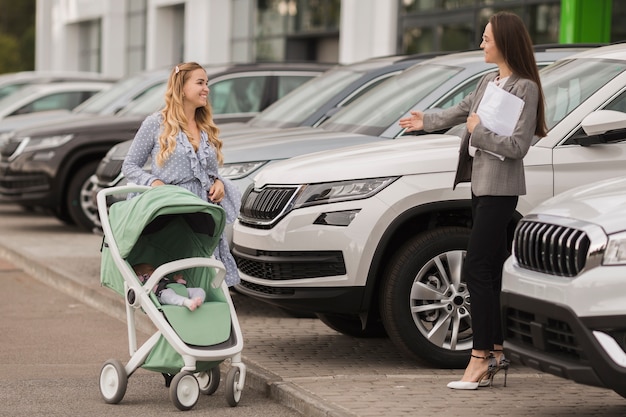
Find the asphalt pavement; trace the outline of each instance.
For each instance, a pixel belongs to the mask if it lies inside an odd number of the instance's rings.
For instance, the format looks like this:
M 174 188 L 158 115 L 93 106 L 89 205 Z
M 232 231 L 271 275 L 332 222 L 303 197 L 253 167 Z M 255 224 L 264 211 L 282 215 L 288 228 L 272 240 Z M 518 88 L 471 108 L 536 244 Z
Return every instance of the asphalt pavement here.
M 626 400 L 610 390 L 581 385 L 513 363 L 508 376 L 507 387 L 502 387 L 502 375 L 497 375 L 493 387 L 470 391 L 454 391 L 445 387 L 448 382 L 459 378 L 462 371 L 437 369 L 402 355 L 388 339 L 357 339 L 337 333 L 316 319 L 295 317 L 281 310 L 233 292 L 232 296 L 244 337 L 243 359 L 249 369 L 241 402 L 247 415 L 289 416 L 291 412 L 313 417 L 388 416 L 626 416 Z M 89 410 L 103 405 L 98 388 L 99 364 L 113 357 L 125 363 L 129 359 L 123 301 L 120 296 L 99 284 L 101 237 L 64 225 L 52 217 L 10 205 L 0 205 L 0 258 L 5 269 L 0 268 L 0 278 L 4 281 L 20 277 L 27 282 L 43 283 L 44 294 L 29 298 L 33 285 L 2 292 L 5 299 L 2 307 L 0 363 L 0 415 L 81 415 L 70 413 L 15 413 L 11 411 L 23 402 L 46 401 L 46 395 L 53 395 L 54 385 L 49 390 L 35 389 L 39 382 L 50 384 L 49 374 L 64 368 L 71 385 L 87 389 L 88 394 L 76 396 L 70 388 L 57 392 Z M 160 374 L 139 370 L 129 378 L 127 396 L 116 406 L 106 405 L 109 415 L 144 415 L 139 412 L 154 401 L 161 401 L 168 412 L 175 410 L 163 391 Z M 212 398 L 198 404 L 189 413 L 217 415 L 232 415 L 222 400 L 218 405 Z M 67 345 L 66 349 L 45 349 L 35 364 L 20 357 L 36 344 L 58 346 Z M 64 330 L 90 329 L 85 335 L 87 342 L 73 343 L 62 337 Z M 60 313 L 57 302 L 40 302 L 46 294 L 53 300 L 66 296 L 77 302 L 62 301 L 61 320 L 50 320 Z M 76 345 L 92 346 L 87 367 L 81 356 L 75 357 Z M 145 336 L 153 332 L 152 324 L 143 315 L 138 328 Z M 34 331 L 23 333 L 21 339 L 10 332 L 15 323 Z M 19 378 L 19 389 L 11 385 L 16 372 L 24 372 Z M 39 314 L 30 312 L 33 304 L 37 304 Z M 45 373 L 47 378 L 37 376 L 38 372 Z

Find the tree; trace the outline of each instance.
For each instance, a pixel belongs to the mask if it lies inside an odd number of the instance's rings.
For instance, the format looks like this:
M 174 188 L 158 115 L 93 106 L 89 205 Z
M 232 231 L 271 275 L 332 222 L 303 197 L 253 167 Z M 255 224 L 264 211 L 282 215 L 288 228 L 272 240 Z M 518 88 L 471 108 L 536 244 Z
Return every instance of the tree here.
M 34 69 L 35 31 L 36 0 L 0 0 L 0 49 L 0 73 L 14 72 Z

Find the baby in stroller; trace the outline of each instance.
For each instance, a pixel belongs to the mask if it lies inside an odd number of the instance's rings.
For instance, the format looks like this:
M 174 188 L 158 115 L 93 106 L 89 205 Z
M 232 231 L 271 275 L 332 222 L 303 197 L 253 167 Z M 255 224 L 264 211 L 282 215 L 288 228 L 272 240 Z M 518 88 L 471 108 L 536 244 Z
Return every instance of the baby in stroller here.
M 203 303 L 206 297 L 204 289 L 196 287 L 186 287 L 187 283 L 182 274 L 176 274 L 171 278 L 167 278 L 161 279 L 159 283 L 155 286 L 154 291 L 160 303 L 165 304 L 184 306 L 193 311 Z M 142 284 L 146 282 L 155 270 L 154 266 L 148 263 L 140 263 L 133 265 L 133 269 Z

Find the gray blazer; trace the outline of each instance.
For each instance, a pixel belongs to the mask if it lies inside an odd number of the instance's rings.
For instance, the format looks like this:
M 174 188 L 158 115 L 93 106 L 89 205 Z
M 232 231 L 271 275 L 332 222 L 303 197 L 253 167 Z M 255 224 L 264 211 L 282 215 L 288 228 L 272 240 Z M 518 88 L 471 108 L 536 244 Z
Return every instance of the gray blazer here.
M 511 137 L 494 134 L 479 123 L 472 134 L 472 145 L 478 148 L 473 158 L 468 154 L 468 148 L 470 135 L 466 128 L 463 133 L 454 187 L 461 182 L 471 181 L 472 192 L 477 196 L 492 195 L 503 195 L 507 196 L 522 195 L 526 193 L 523 159 L 529 149 L 535 132 L 539 92 L 537 84 L 531 80 L 518 77 L 513 73 L 504 85 L 505 90 L 523 99 L 525 103 L 519 120 Z M 476 112 L 489 81 L 496 79 L 497 73 L 491 73 L 484 76 L 479 82 L 475 90 L 454 107 L 435 113 L 424 114 L 424 130 L 429 131 L 439 130 L 466 122 L 467 115 Z M 506 157 L 503 161 L 488 152 L 481 152 L 480 148 Z

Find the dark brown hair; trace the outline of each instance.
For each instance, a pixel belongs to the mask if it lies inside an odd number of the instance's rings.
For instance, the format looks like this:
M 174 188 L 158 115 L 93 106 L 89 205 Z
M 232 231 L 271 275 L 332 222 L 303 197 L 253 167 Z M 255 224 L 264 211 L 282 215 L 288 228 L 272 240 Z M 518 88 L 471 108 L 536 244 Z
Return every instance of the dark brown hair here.
M 537 117 L 536 122 L 535 135 L 542 137 L 546 136 L 547 130 L 545 116 L 545 107 L 543 91 L 534 54 L 534 50 L 530 36 L 521 18 L 516 14 L 509 12 L 499 12 L 491 16 L 490 21 L 496 45 L 510 69 L 520 77 L 532 80 L 537 84 L 539 92 L 539 101 L 537 107 Z

